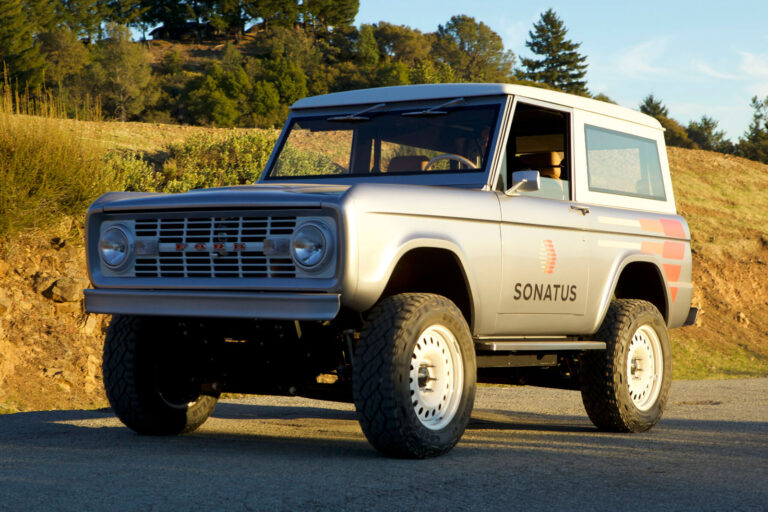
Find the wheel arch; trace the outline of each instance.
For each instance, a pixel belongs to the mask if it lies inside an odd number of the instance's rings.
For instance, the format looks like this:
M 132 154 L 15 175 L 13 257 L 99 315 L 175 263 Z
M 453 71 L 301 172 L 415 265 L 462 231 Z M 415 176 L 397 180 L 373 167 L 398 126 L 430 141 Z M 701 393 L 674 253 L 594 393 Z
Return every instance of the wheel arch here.
M 475 317 L 476 298 L 462 257 L 454 250 L 441 244 L 425 244 L 404 249 L 392 267 L 387 282 L 377 300 L 400 293 L 413 292 L 435 293 L 444 296 L 454 302 L 462 313 L 471 331 Z
M 613 276 L 608 293 L 604 295 L 601 305 L 598 320 L 593 330 L 597 330 L 602 323 L 606 315 L 612 299 L 636 299 L 645 300 L 656 306 L 664 319 L 665 323 L 669 324 L 670 312 L 670 299 L 667 282 L 659 262 L 645 255 L 630 255 L 621 262 Z

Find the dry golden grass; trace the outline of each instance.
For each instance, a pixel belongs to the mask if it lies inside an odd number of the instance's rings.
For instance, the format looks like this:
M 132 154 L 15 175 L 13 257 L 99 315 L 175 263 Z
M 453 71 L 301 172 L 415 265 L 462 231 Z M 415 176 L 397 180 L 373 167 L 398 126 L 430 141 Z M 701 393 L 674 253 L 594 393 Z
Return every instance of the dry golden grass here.
M 711 152 L 669 148 L 668 152 L 678 210 L 687 220 L 691 229 L 694 264 L 693 282 L 695 287 L 694 304 L 701 308 L 698 325 L 672 331 L 676 378 L 715 378 L 761 376 L 768 375 L 768 166 L 741 158 Z

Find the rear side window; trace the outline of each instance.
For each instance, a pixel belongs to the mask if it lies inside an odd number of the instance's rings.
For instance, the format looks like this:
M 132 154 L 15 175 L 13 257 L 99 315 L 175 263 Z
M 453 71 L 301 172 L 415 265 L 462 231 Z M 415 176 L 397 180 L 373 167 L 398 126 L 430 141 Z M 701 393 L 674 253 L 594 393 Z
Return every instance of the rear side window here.
M 594 126 L 585 125 L 589 187 L 590 191 L 616 194 L 651 199 L 662 200 L 666 199 L 656 141 Z

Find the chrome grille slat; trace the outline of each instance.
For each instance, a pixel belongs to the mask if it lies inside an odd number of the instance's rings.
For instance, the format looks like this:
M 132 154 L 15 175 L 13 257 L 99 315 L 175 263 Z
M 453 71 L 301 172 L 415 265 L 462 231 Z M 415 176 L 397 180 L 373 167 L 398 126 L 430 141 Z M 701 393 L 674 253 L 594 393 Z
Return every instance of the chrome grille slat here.
M 154 255 L 139 255 L 135 262 L 135 273 L 136 277 L 173 278 L 199 277 L 212 278 L 285 278 L 296 277 L 296 266 L 290 258 L 266 256 L 261 250 L 236 251 L 220 255 L 212 249 L 214 243 L 256 243 L 259 250 L 265 238 L 273 236 L 289 236 L 293 234 L 296 224 L 296 216 L 239 216 L 190 214 L 190 216 L 169 218 L 160 217 L 136 219 L 135 224 L 136 237 L 156 240 L 158 244 L 206 244 L 206 249 L 199 252 L 186 251 L 170 252 L 168 246 Z

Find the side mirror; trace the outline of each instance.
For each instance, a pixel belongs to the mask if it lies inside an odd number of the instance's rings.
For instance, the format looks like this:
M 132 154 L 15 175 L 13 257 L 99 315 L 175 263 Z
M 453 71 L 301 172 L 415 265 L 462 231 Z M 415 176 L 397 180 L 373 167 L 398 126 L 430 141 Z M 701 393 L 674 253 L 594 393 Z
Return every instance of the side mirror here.
M 504 193 L 510 196 L 517 195 L 517 191 L 534 192 L 540 190 L 541 186 L 540 181 L 540 174 L 538 170 L 522 170 L 513 172 L 512 177 L 512 186 Z

